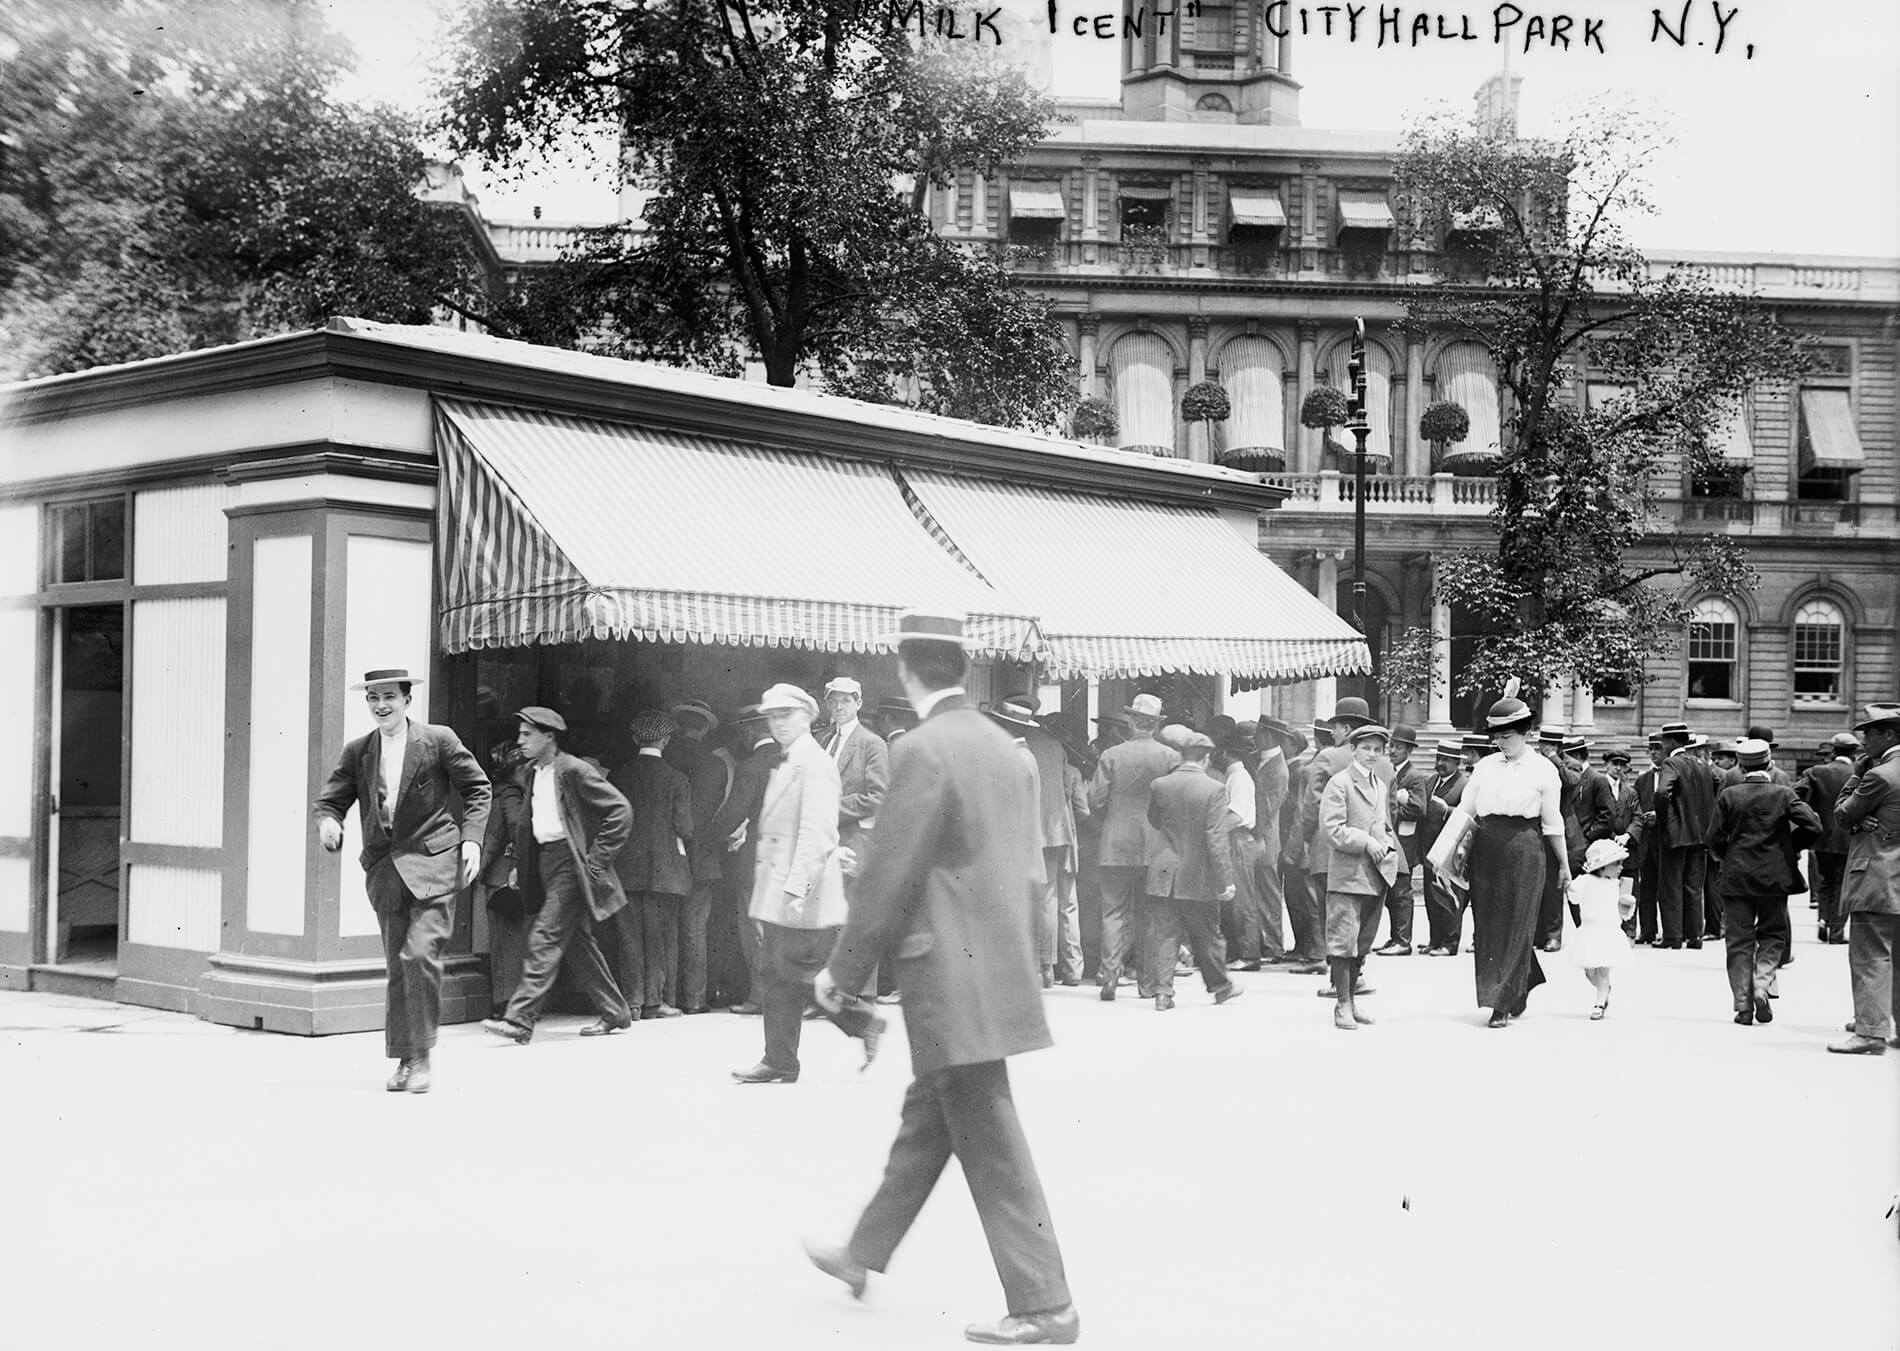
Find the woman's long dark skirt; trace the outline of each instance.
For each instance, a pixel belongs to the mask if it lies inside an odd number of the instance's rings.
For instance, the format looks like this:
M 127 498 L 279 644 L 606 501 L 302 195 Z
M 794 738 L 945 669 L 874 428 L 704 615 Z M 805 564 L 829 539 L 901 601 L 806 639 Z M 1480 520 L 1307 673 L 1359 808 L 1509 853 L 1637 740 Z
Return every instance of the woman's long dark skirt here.
M 1467 864 L 1475 953 L 1476 990 L 1478 1006 L 1513 1014 L 1522 1012 L 1528 992 L 1545 980 L 1535 952 L 1535 934 L 1546 866 L 1546 852 L 1539 821 L 1530 818 L 1488 817 L 1478 821 Z

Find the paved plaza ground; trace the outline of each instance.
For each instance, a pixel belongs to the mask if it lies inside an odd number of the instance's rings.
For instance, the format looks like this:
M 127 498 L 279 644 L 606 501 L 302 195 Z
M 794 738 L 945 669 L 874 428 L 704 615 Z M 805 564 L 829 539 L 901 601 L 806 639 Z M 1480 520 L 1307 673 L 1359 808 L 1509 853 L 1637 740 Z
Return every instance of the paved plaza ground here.
M 1826 1055 L 1849 1010 L 1845 949 L 1801 941 L 1771 1027 L 1732 1026 L 1719 949 L 1636 953 L 1601 1024 L 1588 1022 L 1589 985 L 1559 957 L 1521 1024 L 1489 1031 L 1473 1002 L 1471 958 L 1372 959 L 1374 1029 L 1338 1033 L 1311 977 L 1249 975 L 1246 998 L 1218 1009 L 1188 980 L 1169 1015 L 1128 997 L 1105 1007 L 1090 986 L 1049 993 L 1056 1048 L 1010 1062 L 1017 1098 L 1048 1191 L 1088 1346 L 1691 1350 L 1734 1347 L 1866 1351 L 1900 1346 L 1900 1243 L 1887 1209 L 1900 1185 L 1900 1059 Z M 0 1135 L 6 1166 L 0 1248 L 0 1344 L 16 1348 L 617 1347 L 687 1350 L 960 1346 L 962 1325 L 1004 1311 L 967 1191 L 953 1166 L 890 1271 L 859 1305 L 800 1256 L 800 1233 L 841 1240 L 880 1172 L 909 1070 L 901 1034 L 869 1073 L 829 1025 L 807 1024 L 804 1079 L 794 1087 L 736 1087 L 728 1073 L 758 1059 L 761 1023 L 724 1014 L 639 1025 L 616 1039 L 580 1041 L 577 1018 L 552 1019 L 525 1049 L 462 1026 L 445 1030 L 430 1096 L 386 1095 L 379 1034 L 307 1039 L 219 1028 L 179 1015 L 45 995 L 0 994 Z

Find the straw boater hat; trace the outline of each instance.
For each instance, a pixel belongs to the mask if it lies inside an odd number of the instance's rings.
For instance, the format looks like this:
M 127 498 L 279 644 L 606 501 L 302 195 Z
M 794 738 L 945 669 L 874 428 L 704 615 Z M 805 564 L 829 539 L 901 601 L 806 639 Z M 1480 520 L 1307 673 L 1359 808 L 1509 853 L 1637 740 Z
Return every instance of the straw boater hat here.
M 912 609 L 899 613 L 897 629 L 882 636 L 885 641 L 894 644 L 913 642 L 938 642 L 956 646 L 966 651 L 972 644 L 964 632 L 966 617 L 960 612 Z
M 425 683 L 424 678 L 410 674 L 407 668 L 389 668 L 366 671 L 362 681 L 351 685 L 349 690 L 360 691 L 378 684 L 406 683 L 413 686 Z
M 1679 739 L 1688 745 L 1693 739 L 1693 733 L 1687 723 L 1678 721 L 1665 724 L 1658 730 L 1655 740 L 1660 743 L 1669 739 Z
M 1593 873 L 1610 864 L 1626 860 L 1629 856 L 1628 849 L 1613 839 L 1600 839 L 1593 842 L 1588 846 L 1582 864 L 1582 872 Z
M 985 709 L 985 713 L 993 720 L 1009 728 L 1019 730 L 1037 727 L 1033 706 L 1020 702 L 1021 696 L 1011 696 Z
M 1482 754 L 1490 754 L 1494 748 L 1489 736 L 1483 734 L 1474 733 L 1460 735 L 1461 752 L 1476 752 Z
M 719 720 L 709 705 L 700 700 L 687 700 L 673 704 L 668 711 L 676 720 L 686 717 L 691 717 L 703 722 L 709 730 L 719 725 Z
M 1593 742 L 1580 735 L 1570 735 L 1562 739 L 1560 749 L 1566 755 L 1580 754 L 1588 758 L 1588 754 L 1593 747 Z
M 1461 760 L 1464 747 L 1462 738 L 1443 738 L 1437 741 L 1435 748 L 1435 755 L 1439 758 L 1451 760 Z

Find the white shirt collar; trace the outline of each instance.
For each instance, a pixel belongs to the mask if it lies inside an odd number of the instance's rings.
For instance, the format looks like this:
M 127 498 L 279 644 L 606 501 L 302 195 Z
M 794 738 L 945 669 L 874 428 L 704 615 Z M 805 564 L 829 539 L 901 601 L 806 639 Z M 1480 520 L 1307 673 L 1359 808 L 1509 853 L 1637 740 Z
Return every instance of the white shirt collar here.
M 849 736 L 851 732 L 859 724 L 859 719 L 855 716 L 846 721 L 833 723 L 833 733 L 840 739 Z
M 656 746 L 643 746 L 638 749 L 638 755 L 659 758 L 663 757 L 663 752 L 661 748 Z
M 940 703 L 952 697 L 966 697 L 965 688 L 958 686 L 953 686 L 931 692 L 923 697 L 922 702 L 915 707 L 920 721 L 928 717 Z

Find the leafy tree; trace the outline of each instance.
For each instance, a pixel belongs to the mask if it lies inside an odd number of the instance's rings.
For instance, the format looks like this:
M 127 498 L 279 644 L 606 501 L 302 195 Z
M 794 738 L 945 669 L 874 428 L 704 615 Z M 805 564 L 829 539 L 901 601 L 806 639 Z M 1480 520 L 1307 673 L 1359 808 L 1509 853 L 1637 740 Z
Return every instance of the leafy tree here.
M 623 148 L 615 173 L 651 192 L 639 230 L 597 232 L 495 315 L 520 335 L 732 371 L 754 354 L 773 384 L 788 385 L 808 371 L 839 392 L 995 422 L 1054 425 L 1074 400 L 1071 368 L 1048 302 L 1018 286 L 995 258 L 939 239 L 925 213 L 929 185 L 947 185 L 958 166 L 993 174 L 1040 138 L 1053 107 L 1009 68 L 921 41 L 882 7 L 855 0 L 683 0 L 629 5 L 615 0 L 473 0 L 456 17 L 439 83 L 444 130 L 459 150 L 507 166 L 573 143 L 576 133 L 615 131 Z
M 350 57 L 346 44 L 323 26 L 317 5 L 300 0 L 266 6 L 219 0 L 186 7 L 150 0 L 80 0 L 73 4 L 0 6 L 0 361 L 23 377 L 145 357 L 313 326 L 336 312 L 402 322 L 426 322 L 438 304 L 468 307 L 473 274 L 454 220 L 416 197 L 424 169 L 414 128 L 386 111 L 338 104 L 329 91 Z
M 1753 385 L 1794 377 L 1801 364 L 1794 340 L 1750 297 L 1719 294 L 1697 277 L 1675 272 L 1658 277 L 1622 232 L 1623 221 L 1650 211 L 1642 171 L 1667 138 L 1637 111 L 1601 105 L 1586 108 L 1553 140 L 1506 140 L 1441 117 L 1410 130 L 1395 166 L 1395 182 L 1430 238 L 1449 233 L 1448 267 L 1454 283 L 1416 294 L 1409 305 L 1408 326 L 1485 346 L 1500 372 L 1508 412 L 1495 511 L 1496 546 L 1440 556 L 1441 597 L 1472 615 L 1482 628 L 1459 686 L 1464 694 L 1498 688 L 1515 675 L 1534 688 L 1574 678 L 1586 685 L 1647 682 L 1646 661 L 1677 647 L 1691 613 L 1684 596 L 1701 589 L 1737 595 L 1755 584 L 1744 554 L 1726 535 L 1678 534 L 1658 525 L 1661 484 L 1710 470 L 1720 457 L 1716 438 Z M 1588 409 L 1578 405 L 1583 373 L 1623 394 Z

